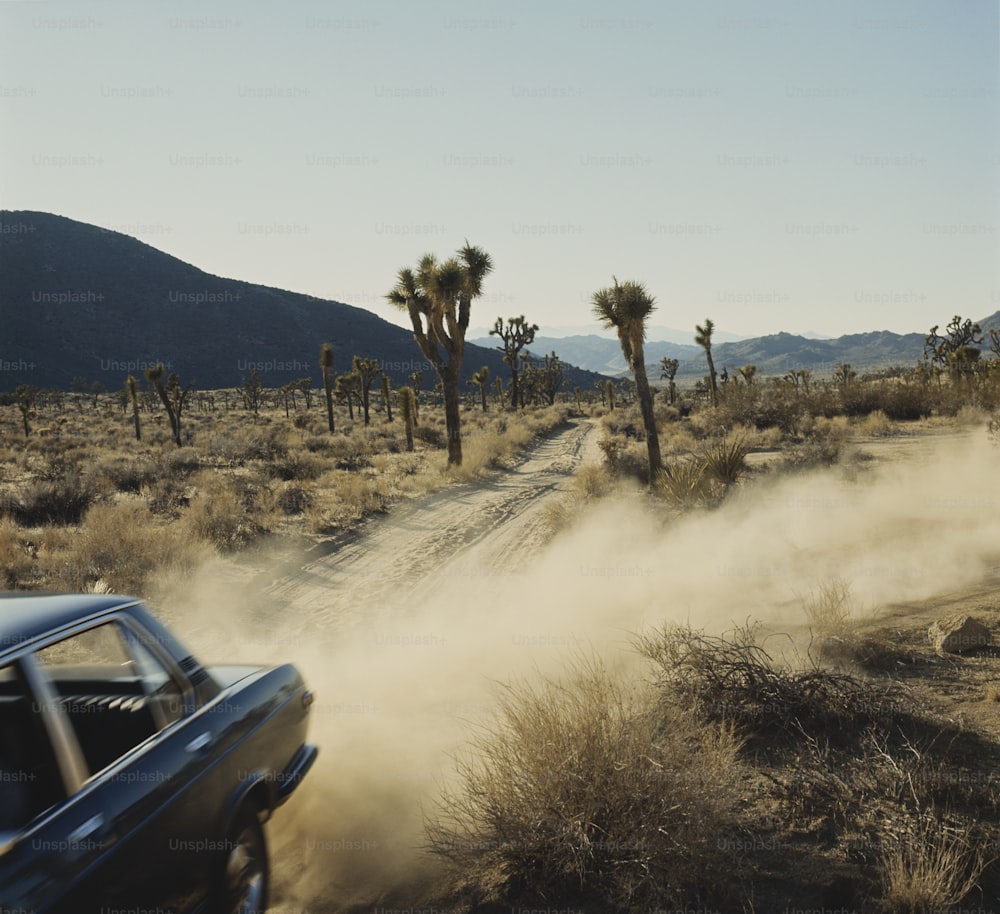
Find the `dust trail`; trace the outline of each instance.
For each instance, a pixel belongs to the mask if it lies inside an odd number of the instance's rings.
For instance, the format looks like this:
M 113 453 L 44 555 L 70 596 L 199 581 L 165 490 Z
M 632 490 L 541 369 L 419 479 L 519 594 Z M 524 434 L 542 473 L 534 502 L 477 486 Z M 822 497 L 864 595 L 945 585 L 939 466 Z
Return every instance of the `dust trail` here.
M 180 620 L 210 649 L 214 631 L 226 634 L 216 645 L 225 659 L 294 660 L 317 692 L 313 735 L 323 752 L 306 785 L 273 825 L 277 911 L 338 911 L 381 901 L 403 907 L 420 904 L 435 872 L 421 852 L 421 815 L 451 771 L 449 756 L 468 734 L 470 722 L 489 718 L 495 681 L 530 673 L 558 675 L 571 652 L 594 650 L 616 665 L 638 663 L 629 645 L 634 632 L 670 619 L 718 631 L 752 617 L 777 628 L 803 625 L 800 597 L 834 575 L 848 582 L 859 601 L 868 606 L 929 597 L 973 583 L 1000 566 L 1000 522 L 995 485 L 1000 458 L 983 433 L 956 440 L 930 441 L 919 459 L 895 462 L 848 481 L 839 468 L 751 486 L 717 511 L 670 522 L 636 497 L 610 500 L 540 551 L 514 557 L 505 568 L 488 564 L 489 537 L 438 565 L 430 555 L 424 575 L 390 601 L 359 614 L 370 579 L 352 580 L 348 569 L 339 588 L 328 593 L 325 620 L 350 607 L 352 623 L 341 628 L 288 619 L 255 588 L 210 575 L 191 584 Z

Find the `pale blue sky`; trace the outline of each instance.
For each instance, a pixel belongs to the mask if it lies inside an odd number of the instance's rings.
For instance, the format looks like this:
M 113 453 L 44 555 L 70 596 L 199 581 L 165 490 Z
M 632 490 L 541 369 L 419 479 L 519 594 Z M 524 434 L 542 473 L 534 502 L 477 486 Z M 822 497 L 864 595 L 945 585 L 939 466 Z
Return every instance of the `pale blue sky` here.
M 0 2 L 0 208 L 50 211 L 126 232 L 213 273 L 340 299 L 403 323 L 382 300 L 398 270 L 429 250 L 445 257 L 467 238 L 491 252 L 497 265 L 472 324 L 522 312 L 545 330 L 590 323 L 590 294 L 616 276 L 644 280 L 660 305 L 652 323 L 685 329 L 710 316 L 721 331 L 752 335 L 788 330 L 836 335 L 867 330 L 922 331 L 957 314 L 978 318 L 999 309 L 1000 146 L 998 4 L 987 0 L 842 2 L 701 0 L 626 3 L 320 2 L 15 2 Z

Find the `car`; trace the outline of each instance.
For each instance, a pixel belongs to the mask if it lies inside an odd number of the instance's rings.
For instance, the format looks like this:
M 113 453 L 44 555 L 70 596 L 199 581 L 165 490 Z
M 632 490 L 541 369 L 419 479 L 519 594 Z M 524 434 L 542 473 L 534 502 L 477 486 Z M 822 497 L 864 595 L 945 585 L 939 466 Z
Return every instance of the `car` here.
M 0 911 L 39 914 L 105 914 L 114 910 L 178 912 L 249 912 L 266 910 L 270 873 L 264 823 L 289 799 L 317 759 L 318 749 L 306 741 L 313 695 L 295 666 L 202 665 L 140 600 L 107 594 L 1 594 L 0 599 Z

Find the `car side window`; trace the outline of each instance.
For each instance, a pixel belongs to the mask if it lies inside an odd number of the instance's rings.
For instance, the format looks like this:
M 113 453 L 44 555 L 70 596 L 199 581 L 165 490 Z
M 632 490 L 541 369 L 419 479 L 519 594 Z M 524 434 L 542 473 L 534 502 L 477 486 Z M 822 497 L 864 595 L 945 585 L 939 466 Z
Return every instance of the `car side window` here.
M 179 720 L 185 715 L 187 708 L 183 691 L 172 675 L 153 652 L 131 632 L 126 632 L 127 645 L 145 688 L 158 729 L 162 729 Z
M 89 774 L 94 775 L 184 714 L 183 691 L 162 663 L 129 632 L 116 622 L 108 622 L 74 634 L 35 653 L 39 665 L 50 681 L 59 703 L 71 722 Z
M 65 797 L 55 755 L 41 717 L 40 709 L 15 664 L 0 667 L 0 832 L 18 830 L 38 815 Z

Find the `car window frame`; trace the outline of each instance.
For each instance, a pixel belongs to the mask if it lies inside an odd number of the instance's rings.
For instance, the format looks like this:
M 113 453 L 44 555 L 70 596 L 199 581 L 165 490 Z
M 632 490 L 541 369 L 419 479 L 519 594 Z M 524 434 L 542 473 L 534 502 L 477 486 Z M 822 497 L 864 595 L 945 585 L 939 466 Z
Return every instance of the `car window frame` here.
M 113 777 L 116 770 L 133 762 L 152 747 L 165 734 L 184 724 L 198 711 L 195 687 L 176 659 L 160 642 L 155 633 L 128 612 L 130 607 L 143 604 L 140 600 L 117 607 L 112 611 L 91 615 L 0 652 L 0 665 L 15 665 L 21 673 L 29 698 L 39 709 L 62 782 L 64 797 L 16 830 L 0 833 L 0 861 L 17 843 L 28 839 Z M 136 745 L 98 772 L 88 773 L 81 746 L 69 715 L 62 706 L 50 678 L 36 655 L 38 651 L 80 633 L 114 621 L 129 630 L 165 667 L 181 688 L 185 708 L 184 715 Z
M 21 664 L 29 687 L 36 697 L 63 779 L 67 802 L 101 779 L 106 772 L 113 770 L 142 751 L 163 734 L 184 723 L 193 713 L 195 692 L 190 680 L 173 657 L 160 643 L 153 633 L 127 612 L 127 606 L 111 612 L 90 617 L 36 639 L 8 658 Z M 37 652 L 59 642 L 109 623 L 116 623 L 130 631 L 162 664 L 180 687 L 185 710 L 183 715 L 134 746 L 99 771 L 89 773 L 72 721 L 60 703 L 51 681 L 37 657 Z M 123 641 L 128 649 L 128 639 L 123 637 Z

